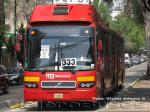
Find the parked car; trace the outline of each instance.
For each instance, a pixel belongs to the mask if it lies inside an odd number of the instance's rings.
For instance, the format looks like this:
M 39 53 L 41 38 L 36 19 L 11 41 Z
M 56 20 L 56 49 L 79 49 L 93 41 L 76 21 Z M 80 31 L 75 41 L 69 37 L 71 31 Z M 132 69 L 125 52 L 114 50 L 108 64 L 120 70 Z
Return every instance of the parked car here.
M 131 58 L 127 57 L 126 56 L 124 62 L 125 66 L 129 67 L 132 66 Z
M 145 62 L 146 61 L 148 60 L 147 55 L 142 54 L 141 57 L 142 59 L 143 57 Z
M 7 72 L 9 76 L 9 80 L 11 80 L 9 82 L 11 85 L 16 84 L 20 85 L 23 84 L 23 70 L 18 68 L 10 68 L 6 70 L 8 71 Z
M 6 71 L 6 69 L 4 65 L 0 65 L 0 90 L 4 93 L 8 93 L 9 91 L 9 80 L 8 75 Z
M 137 56 L 136 59 L 139 65 L 141 62 L 141 60 L 139 56 Z
M 145 61 L 144 57 L 140 57 L 140 61 L 143 62 Z
M 138 60 L 136 58 L 132 58 L 133 65 L 137 65 L 138 64 Z

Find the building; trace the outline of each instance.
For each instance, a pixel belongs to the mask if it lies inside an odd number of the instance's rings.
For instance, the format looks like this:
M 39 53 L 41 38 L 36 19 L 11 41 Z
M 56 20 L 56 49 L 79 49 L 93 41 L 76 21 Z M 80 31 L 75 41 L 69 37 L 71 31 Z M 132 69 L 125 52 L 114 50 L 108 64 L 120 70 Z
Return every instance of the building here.
M 122 14 L 120 13 L 124 11 L 125 1 L 126 0 L 113 0 L 113 4 L 111 8 L 110 8 L 112 19 L 114 22 L 116 20 L 115 17 L 120 14 Z

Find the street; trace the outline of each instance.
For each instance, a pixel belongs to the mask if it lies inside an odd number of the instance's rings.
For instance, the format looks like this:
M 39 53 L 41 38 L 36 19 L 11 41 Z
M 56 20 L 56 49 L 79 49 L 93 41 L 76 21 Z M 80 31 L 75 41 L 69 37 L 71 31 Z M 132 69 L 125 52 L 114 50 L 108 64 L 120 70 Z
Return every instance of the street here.
M 10 86 L 9 93 L 7 94 L 2 94 L 1 92 L 0 97 L 0 112 L 2 112 L 7 111 L 12 109 L 10 107 L 17 102 L 22 102 L 23 100 L 23 85 L 13 85 L 15 86 Z
M 126 100 L 130 101 L 131 105 L 133 105 L 133 100 L 141 100 L 141 98 L 144 100 L 145 97 L 139 97 L 135 96 L 131 98 L 127 97 L 128 96 L 124 97 L 127 99 L 123 99 L 123 97 L 120 97 L 121 95 L 126 93 L 126 95 L 130 96 L 129 88 L 135 84 L 135 80 L 136 81 L 142 76 L 145 74 L 147 67 L 147 62 L 144 62 L 144 63 L 137 65 L 133 66 L 130 68 L 126 68 L 126 74 L 125 79 L 124 88 L 116 93 L 115 96 L 111 97 L 107 96 L 106 99 L 106 104 L 103 106 L 95 110 L 96 109 L 92 110 L 90 108 L 90 111 L 98 112 L 101 111 L 108 111 L 108 110 L 113 108 L 114 107 L 118 107 L 118 104 L 116 103 L 117 102 L 121 100 Z M 11 112 L 24 111 L 37 111 L 36 107 L 37 103 L 35 102 L 30 102 L 24 105 L 23 102 L 23 85 L 21 86 L 15 85 L 17 86 L 10 86 L 10 91 L 9 93 L 4 95 L 2 94 L 0 94 L 0 112 L 9 111 L 7 112 L 13 111 Z M 57 111 L 62 111 L 60 110 L 68 111 L 68 109 L 60 108 L 59 110 L 57 107 Z M 73 109 L 73 111 L 81 111 L 81 109 Z M 129 106 L 129 103 L 126 103 L 122 106 Z M 56 111 L 55 108 L 51 109 L 54 111 Z M 89 111 L 89 108 L 87 108 L 86 111 Z M 69 112 L 72 110 L 70 109 L 69 109 Z M 111 102 L 115 102 L 112 104 Z M 115 103 L 117 104 L 115 106 Z M 139 103 L 138 105 L 140 105 Z
M 147 62 L 143 63 L 139 65 L 133 66 L 131 68 L 127 68 L 125 71 L 125 82 L 124 80 L 125 83 L 124 84 L 125 88 L 129 86 L 133 83 L 135 82 L 133 81 L 135 81 L 146 73 L 147 66 Z

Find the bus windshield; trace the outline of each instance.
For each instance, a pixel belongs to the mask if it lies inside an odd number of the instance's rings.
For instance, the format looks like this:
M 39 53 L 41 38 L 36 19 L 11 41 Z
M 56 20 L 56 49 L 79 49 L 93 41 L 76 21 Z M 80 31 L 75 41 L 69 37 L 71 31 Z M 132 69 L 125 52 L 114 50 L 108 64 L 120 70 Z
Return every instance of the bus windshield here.
M 79 36 L 71 36 L 74 34 L 68 35 L 69 34 L 67 31 L 66 35 L 59 36 L 57 33 L 55 37 L 54 34 L 49 35 L 45 34 L 44 36 L 36 36 L 32 37 L 32 35 L 28 40 L 28 52 L 29 52 L 27 56 L 28 62 L 28 68 L 32 70 L 36 70 L 43 71 L 43 70 L 48 71 L 58 71 L 77 70 L 91 70 L 95 68 L 94 58 L 93 53 L 94 55 L 92 48 L 93 50 L 93 37 L 91 36 L 81 36 L 79 33 Z

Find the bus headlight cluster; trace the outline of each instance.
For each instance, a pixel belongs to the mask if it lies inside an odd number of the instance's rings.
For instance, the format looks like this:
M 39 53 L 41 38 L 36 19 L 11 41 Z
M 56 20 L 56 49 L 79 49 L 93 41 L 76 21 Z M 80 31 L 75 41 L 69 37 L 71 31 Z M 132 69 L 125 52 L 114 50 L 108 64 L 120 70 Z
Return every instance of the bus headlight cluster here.
M 24 84 L 26 86 L 24 87 L 31 88 L 37 88 L 37 86 L 38 88 L 37 83 L 32 82 L 28 82 Z
M 95 83 L 96 82 L 81 82 L 79 86 L 81 88 L 90 88 L 94 87 Z

